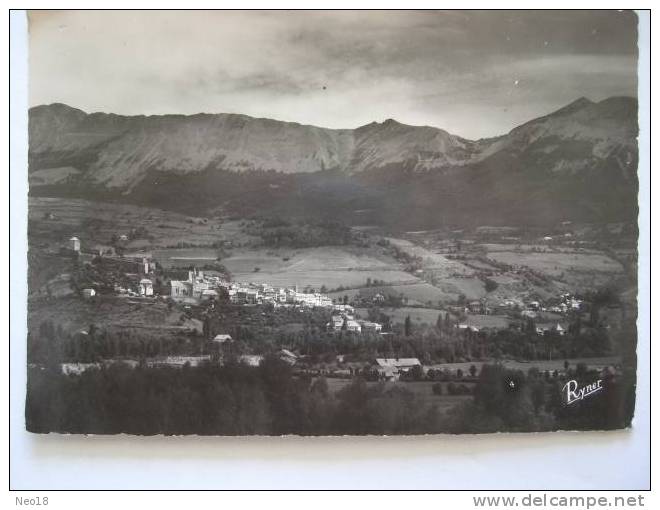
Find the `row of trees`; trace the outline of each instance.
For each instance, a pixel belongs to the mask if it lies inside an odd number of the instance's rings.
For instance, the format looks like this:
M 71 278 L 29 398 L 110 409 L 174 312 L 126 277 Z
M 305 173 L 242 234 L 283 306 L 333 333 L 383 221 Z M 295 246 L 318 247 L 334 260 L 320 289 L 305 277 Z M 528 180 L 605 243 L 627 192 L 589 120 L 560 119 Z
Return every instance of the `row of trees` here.
M 281 310 L 263 313 L 260 308 L 224 307 L 221 312 L 208 313 L 202 318 L 202 332 L 159 332 L 155 330 L 97 328 L 93 323 L 84 331 L 68 332 L 51 320 L 43 321 L 38 327 L 30 329 L 28 337 L 28 360 L 33 363 L 55 363 L 59 361 L 91 362 L 106 358 L 121 357 L 138 358 L 170 354 L 208 354 L 216 334 L 230 334 L 234 341 L 234 352 L 241 354 L 264 354 L 282 348 L 287 348 L 309 358 L 310 362 L 318 362 L 328 357 L 328 363 L 338 354 L 344 354 L 347 361 L 369 362 L 378 357 L 398 358 L 417 357 L 425 364 L 511 358 L 535 361 L 613 355 L 634 356 L 635 324 L 618 330 L 591 328 L 571 329 L 565 335 L 553 334 L 539 335 L 532 329 L 477 332 L 453 327 L 451 320 L 440 316 L 437 325 L 413 325 L 408 318 L 403 324 L 391 324 L 377 313 L 369 313 L 369 319 L 379 321 L 390 334 L 382 335 L 376 332 L 357 334 L 346 331 L 331 332 L 326 329 L 327 314 L 320 312 L 301 313 Z M 195 316 L 182 314 L 183 321 Z
M 26 427 L 31 432 L 173 434 L 243 435 L 247 434 L 280 435 L 471 433 L 503 431 L 536 431 L 562 429 L 592 429 L 625 427 L 630 424 L 634 407 L 634 372 L 607 376 L 603 380 L 603 391 L 576 405 L 566 406 L 562 400 L 562 381 L 511 371 L 498 365 L 484 366 L 470 398 L 446 412 L 437 405 L 437 401 L 415 393 L 403 385 L 368 384 L 363 378 L 356 378 L 341 390 L 333 392 L 325 379 L 295 376 L 289 366 L 274 357 L 267 357 L 258 368 L 234 364 L 219 366 L 211 364 L 197 368 L 126 368 L 118 366 L 88 371 L 79 376 L 65 376 L 51 370 L 29 370 L 26 412 Z M 586 371 L 578 376 L 580 384 L 592 382 L 599 375 Z M 453 394 L 466 394 L 465 389 L 454 386 Z

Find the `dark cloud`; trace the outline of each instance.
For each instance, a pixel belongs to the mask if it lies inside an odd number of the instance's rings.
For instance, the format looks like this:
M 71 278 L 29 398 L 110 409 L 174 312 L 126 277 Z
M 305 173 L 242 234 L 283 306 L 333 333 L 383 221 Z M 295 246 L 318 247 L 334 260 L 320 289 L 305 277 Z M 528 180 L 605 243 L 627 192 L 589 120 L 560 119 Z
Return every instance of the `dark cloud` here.
M 53 12 L 30 12 L 30 38 L 31 104 L 65 102 L 89 111 L 110 111 L 127 114 L 235 112 L 332 127 L 352 127 L 392 117 L 406 123 L 435 125 L 467 137 L 491 136 L 510 130 L 516 124 L 559 107 L 583 95 L 596 101 L 612 95 L 636 94 L 636 16 L 633 12 L 599 11 L 203 11 L 65 11 Z

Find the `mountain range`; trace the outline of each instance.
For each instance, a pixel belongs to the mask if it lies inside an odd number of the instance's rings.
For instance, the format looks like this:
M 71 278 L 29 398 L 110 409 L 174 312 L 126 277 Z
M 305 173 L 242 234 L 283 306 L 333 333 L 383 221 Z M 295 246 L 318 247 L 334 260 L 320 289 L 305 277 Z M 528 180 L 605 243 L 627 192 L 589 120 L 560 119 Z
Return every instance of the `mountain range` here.
M 270 211 L 288 215 L 341 216 L 354 223 L 384 223 L 402 227 L 476 223 L 550 223 L 562 220 L 593 221 L 633 221 L 637 212 L 637 100 L 629 97 L 613 97 L 596 103 L 582 98 L 546 116 L 532 120 L 499 137 L 471 141 L 435 127 L 405 125 L 391 119 L 352 129 L 330 129 L 234 114 L 131 116 L 87 112 L 62 104 L 38 106 L 29 110 L 29 177 L 31 194 L 118 199 L 199 213 L 222 209 L 248 214 Z

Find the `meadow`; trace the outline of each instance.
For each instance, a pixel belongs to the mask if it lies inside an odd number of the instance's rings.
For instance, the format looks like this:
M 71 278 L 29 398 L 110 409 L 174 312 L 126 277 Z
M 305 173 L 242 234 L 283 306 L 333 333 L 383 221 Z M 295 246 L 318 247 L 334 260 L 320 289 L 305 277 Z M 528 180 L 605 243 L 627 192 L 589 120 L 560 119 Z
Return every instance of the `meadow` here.
M 416 400 L 420 406 L 429 407 L 434 407 L 438 410 L 443 412 L 461 403 L 472 399 L 472 395 L 448 395 L 446 387 L 447 383 L 441 383 L 443 387 L 443 391 L 442 395 L 437 395 L 433 393 L 432 386 L 437 383 L 431 381 L 391 382 L 380 382 L 368 381 L 367 386 L 372 388 L 382 384 L 386 389 L 398 387 L 413 392 Z M 327 378 L 329 392 L 336 393 L 347 386 L 352 383 L 352 379 Z M 475 385 L 472 383 L 458 383 L 470 387 Z
M 380 280 L 391 283 L 409 282 L 418 280 L 402 270 L 396 261 L 382 254 L 362 251 L 353 247 L 330 247 L 295 249 L 234 249 L 230 255 L 220 261 L 228 270 L 235 281 L 243 282 L 268 283 L 274 286 L 297 286 L 301 289 L 310 286 L 318 290 L 322 285 L 329 289 L 335 289 L 339 287 L 357 287 L 366 285 L 367 280 Z
M 553 276 L 558 276 L 567 271 L 576 272 L 588 272 L 623 273 L 623 268 L 620 263 L 601 253 L 553 253 L 513 252 L 489 252 L 489 257 L 495 261 L 517 266 L 525 266 L 537 271 Z
M 409 316 L 413 324 L 420 324 L 436 325 L 439 316 L 445 317 L 446 312 L 440 310 L 428 308 L 405 307 L 397 308 L 389 308 L 385 307 L 378 310 L 390 317 L 391 322 L 403 324 L 407 316 Z M 364 318 L 368 317 L 368 309 L 364 308 L 359 308 L 355 310 L 360 317 Z

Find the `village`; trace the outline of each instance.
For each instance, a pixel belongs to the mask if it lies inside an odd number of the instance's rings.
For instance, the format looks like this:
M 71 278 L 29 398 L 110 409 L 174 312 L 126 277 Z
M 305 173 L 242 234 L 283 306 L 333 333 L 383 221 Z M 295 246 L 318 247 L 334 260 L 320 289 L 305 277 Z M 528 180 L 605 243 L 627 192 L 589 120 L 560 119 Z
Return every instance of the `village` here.
M 377 292 L 370 297 L 334 298 L 320 292 L 300 292 L 297 287 L 277 287 L 264 282 L 234 282 L 226 275 L 214 270 L 207 271 L 193 267 L 174 273 L 188 277 L 177 279 L 162 270 L 159 261 L 144 253 L 118 255 L 108 246 L 86 248 L 84 241 L 74 235 L 66 242 L 62 252 L 71 257 L 88 277 L 80 281 L 79 295 L 83 300 L 92 301 L 105 295 L 149 304 L 166 301 L 192 316 L 202 317 L 220 307 L 228 305 L 256 309 L 280 310 L 303 314 L 317 312 L 329 317 L 324 326 L 325 333 L 352 337 L 355 341 L 361 338 L 387 337 L 394 334 L 389 318 L 383 323 L 365 317 L 365 311 L 383 306 L 387 298 Z M 564 293 L 545 302 L 534 300 L 525 302 L 517 298 L 506 299 L 494 305 L 481 300 L 449 304 L 437 309 L 438 323 L 449 324 L 459 335 L 470 335 L 504 330 L 521 331 L 532 328 L 536 336 L 563 337 L 571 327 L 571 321 L 588 311 L 590 304 L 569 293 Z M 310 357 L 283 347 L 274 352 L 278 358 L 296 369 L 297 373 L 349 379 L 358 374 L 374 380 L 392 381 L 442 378 L 463 381 L 473 379 L 481 362 L 452 364 L 424 363 L 415 357 L 374 357 L 369 363 L 348 361 L 350 357 L 338 352 L 332 363 L 319 365 L 310 361 Z M 182 368 L 199 366 L 204 363 L 221 362 L 229 356 L 243 364 L 256 367 L 264 360 L 264 354 L 234 353 L 231 346 L 235 340 L 228 331 L 219 331 L 211 336 L 212 351 L 186 355 L 165 353 L 141 361 L 145 366 Z M 78 375 L 87 370 L 118 364 L 135 368 L 140 363 L 134 359 L 105 359 L 92 362 L 63 362 L 60 369 L 64 375 Z M 546 366 L 546 373 L 562 374 L 564 362 L 558 359 Z M 600 364 L 607 367 L 613 360 L 607 359 Z M 409 326 L 409 315 L 406 319 L 406 336 Z

